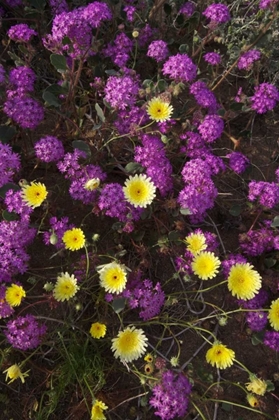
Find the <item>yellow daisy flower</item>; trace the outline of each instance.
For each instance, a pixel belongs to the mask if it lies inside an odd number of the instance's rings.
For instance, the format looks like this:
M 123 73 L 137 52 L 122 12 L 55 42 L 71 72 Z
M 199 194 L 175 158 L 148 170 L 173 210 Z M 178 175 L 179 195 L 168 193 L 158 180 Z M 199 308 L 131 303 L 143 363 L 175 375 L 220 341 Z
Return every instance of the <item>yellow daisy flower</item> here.
M 84 247 L 85 243 L 85 236 L 83 232 L 80 228 L 73 228 L 73 229 L 65 231 L 64 236 L 63 234 L 62 240 L 65 244 L 65 248 L 74 251 L 78 250 Z
M 255 376 L 257 375 L 253 375 L 250 377 L 251 381 L 247 383 L 246 382 L 246 386 L 247 390 L 256 394 L 262 396 L 265 394 L 267 387 L 267 383 L 263 380 L 260 379 Z
M 268 315 L 268 318 L 272 327 L 277 331 L 279 331 L 279 298 L 277 299 L 271 303 L 271 307 L 270 307 Z
M 30 207 L 35 208 L 41 205 L 42 203 L 46 198 L 48 194 L 45 185 L 41 183 L 31 182 L 31 184 L 29 185 L 25 185 L 22 187 L 22 191 L 21 193 L 23 201 Z
M 92 407 L 91 414 L 91 420 L 105 420 L 106 418 L 102 411 L 106 410 L 108 408 L 103 402 L 99 400 L 95 400 L 95 401 Z
M 193 271 L 200 279 L 205 280 L 211 279 L 217 275 L 218 271 L 218 269 L 221 263 L 219 259 L 211 252 L 203 251 L 194 257 L 194 258 L 191 264 L 191 265 Z
M 147 207 L 147 205 L 151 204 L 155 196 L 156 188 L 154 184 L 151 179 L 144 174 L 139 174 L 141 175 L 130 176 L 128 180 L 126 180 L 123 190 L 125 198 L 128 202 L 134 206 L 143 208 Z
M 12 285 L 7 287 L 6 289 L 5 298 L 7 303 L 11 306 L 19 306 L 21 302 L 22 298 L 26 296 L 26 293 L 22 286 L 20 286 L 16 284 L 12 284 Z
M 148 362 L 149 363 L 153 363 L 154 359 L 155 358 L 151 355 L 153 354 L 147 353 L 145 357 L 144 356 L 144 361 Z
M 74 296 L 77 292 L 78 291 L 77 280 L 73 275 L 70 276 L 68 272 L 67 272 L 60 274 L 62 275 L 57 277 L 57 281 L 55 285 L 53 290 L 53 294 L 54 298 L 58 301 L 63 301 L 68 300 Z
M 147 345 L 147 338 L 144 333 L 143 329 L 137 329 L 134 327 L 127 327 L 124 331 L 120 331 L 117 337 L 112 340 L 112 349 L 115 358 L 119 357 L 121 361 L 128 362 L 132 362 L 130 361 L 136 360 L 143 355 L 146 349 Z
M 215 342 L 209 350 L 207 351 L 206 356 L 206 361 L 214 367 L 215 366 L 220 369 L 226 369 L 226 368 L 231 366 L 232 365 L 235 358 L 235 352 L 219 342 Z
M 254 407 L 258 407 L 260 406 L 260 402 L 259 401 L 254 395 L 249 393 L 248 395 L 247 393 L 247 400 L 250 406 L 256 408 Z
M 147 107 L 147 113 L 150 117 L 151 119 L 156 121 L 157 122 L 163 122 L 170 119 L 173 111 L 173 107 L 168 103 L 163 101 L 158 97 L 155 97 L 148 102 Z
M 21 369 L 20 368 L 17 364 L 14 364 L 4 371 L 2 372 L 7 374 L 5 380 L 12 379 L 7 383 L 9 384 L 13 382 L 15 380 L 19 378 L 20 378 L 23 384 L 25 381 L 25 377 L 29 376 L 28 373 L 29 371 L 22 373 Z
M 89 180 L 84 184 L 84 189 L 89 190 L 87 191 L 92 191 L 98 188 L 100 184 L 100 179 L 98 178 L 93 178 Z
M 100 278 L 100 285 L 104 288 L 106 292 L 119 294 L 125 289 L 127 280 L 127 276 L 126 267 L 115 262 L 103 265 L 101 269 L 97 270 L 99 274 Z
M 237 263 L 231 267 L 228 278 L 228 288 L 231 292 L 233 296 L 235 296 L 239 299 L 248 300 L 252 299 L 257 293 L 261 287 L 261 277 L 257 271 L 253 269 L 253 266 L 248 263 Z
M 206 241 L 206 237 L 201 233 L 192 233 L 186 237 L 184 241 L 187 245 L 187 250 L 193 254 L 194 256 L 198 254 L 202 251 L 204 251 L 207 247 Z
M 90 333 L 93 338 L 99 339 L 105 336 L 106 332 L 106 325 L 101 323 L 95 322 L 97 323 L 92 323 L 90 330 Z

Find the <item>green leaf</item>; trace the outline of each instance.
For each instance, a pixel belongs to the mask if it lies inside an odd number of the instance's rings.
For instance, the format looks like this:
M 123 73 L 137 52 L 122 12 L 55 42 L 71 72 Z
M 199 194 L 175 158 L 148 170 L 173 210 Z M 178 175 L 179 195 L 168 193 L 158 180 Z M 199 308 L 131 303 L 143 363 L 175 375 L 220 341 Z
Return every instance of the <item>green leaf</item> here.
M 258 345 L 259 344 L 263 343 L 264 335 L 265 335 L 265 331 L 261 331 L 257 333 L 252 334 L 251 341 L 254 346 Z
M 28 3 L 33 7 L 38 10 L 43 10 L 45 8 L 46 2 L 45 0 L 28 0 Z
M 49 106 L 60 107 L 61 104 L 60 103 L 58 99 L 53 93 L 46 91 L 44 91 L 42 97 L 44 100 Z
M 267 386 L 266 392 L 267 390 L 267 392 L 274 391 L 275 389 L 275 387 L 272 381 L 268 380 L 266 380 Z
M 154 85 L 154 82 L 150 79 L 145 79 L 142 84 L 143 88 L 150 88 L 152 87 L 153 89 Z
M 114 308 L 115 313 L 120 313 L 125 307 L 126 299 L 122 297 L 121 298 L 117 298 L 113 300 L 112 305 L 113 310 Z
M 58 72 L 63 73 L 68 69 L 66 59 L 64 56 L 57 54 L 51 54 L 50 56 L 50 60 L 52 64 L 56 69 Z
M 234 102 L 236 103 L 232 103 L 229 108 L 234 111 L 241 111 L 243 106 L 243 104 L 242 103 Z
M 179 47 L 179 52 L 182 53 L 187 53 L 189 50 L 189 46 L 186 44 L 181 44 Z
M 241 214 L 242 209 L 241 205 L 237 204 L 233 205 L 229 210 L 229 213 L 233 216 L 237 217 L 238 216 Z
M 166 91 L 166 90 L 168 86 L 167 82 L 163 79 L 160 79 L 157 84 L 157 87 L 160 93 L 161 92 Z
M 68 93 L 68 89 L 65 87 L 61 86 L 57 84 L 54 84 L 49 86 L 43 91 L 45 92 L 49 92 L 58 97 L 59 95 L 66 94 Z
M 97 102 L 95 105 L 95 109 L 97 113 L 98 116 L 102 122 L 105 122 L 106 119 L 102 109 L 101 108 Z
M 139 163 L 135 162 L 131 162 L 129 163 L 125 166 L 125 170 L 129 173 L 134 174 L 137 172 L 142 172 L 143 170 L 143 168 Z
M 275 216 L 271 224 L 271 227 L 279 227 L 279 216 Z
M 5 210 L 2 213 L 3 219 L 7 221 L 11 221 L 18 220 L 19 218 L 19 217 L 16 213 L 12 212 L 7 212 L 9 211 Z
M 223 410 L 228 412 L 232 410 L 232 405 L 226 402 L 227 403 L 222 403 L 221 407 L 222 407 Z
M 270 268 L 273 267 L 276 263 L 278 261 L 272 258 L 265 258 L 264 261 L 264 263 L 267 268 Z
M 6 143 L 10 141 L 13 138 L 17 131 L 15 127 L 11 126 L 0 125 L 0 141 L 4 143 Z
M 20 189 L 21 188 L 17 185 L 12 183 L 8 183 L 6 184 L 0 188 L 0 197 L 5 198 L 6 192 L 11 189 L 15 191 L 19 191 Z
M 91 157 L 91 152 L 90 148 L 88 144 L 82 140 L 74 140 L 72 143 L 73 148 L 80 150 L 86 153 L 88 159 L 89 158 Z

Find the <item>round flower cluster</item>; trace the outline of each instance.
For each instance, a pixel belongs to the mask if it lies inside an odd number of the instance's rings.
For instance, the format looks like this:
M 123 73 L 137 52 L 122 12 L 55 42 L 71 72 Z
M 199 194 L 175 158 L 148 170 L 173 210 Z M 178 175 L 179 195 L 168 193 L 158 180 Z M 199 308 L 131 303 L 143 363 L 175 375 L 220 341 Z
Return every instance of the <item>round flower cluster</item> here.
M 260 114 L 266 113 L 268 111 L 273 109 L 276 105 L 276 104 L 279 100 L 279 92 L 277 88 L 273 85 L 268 83 L 263 83 L 255 87 L 255 94 L 250 98 L 251 100 L 251 108 Z
M 137 81 L 129 75 L 124 76 L 120 77 L 114 76 L 110 76 L 107 81 L 105 89 L 105 95 L 104 99 L 114 108 L 122 110 L 129 106 L 131 106 L 135 103 L 136 99 L 139 89 L 139 85 Z
M 261 0 L 259 4 L 259 8 L 264 10 L 265 9 L 270 8 L 274 6 L 278 3 L 278 0 Z
M 279 203 L 279 186 L 277 183 L 273 182 L 269 183 L 269 182 L 262 181 L 256 182 L 258 181 L 251 181 L 249 184 L 248 200 L 252 201 L 256 201 L 254 200 L 259 199 L 259 203 L 263 206 L 265 207 L 272 208 Z
M 179 14 L 183 14 L 186 17 L 191 17 L 194 12 L 196 8 L 196 4 L 190 1 L 188 1 L 182 5 L 179 11 Z
M 207 86 L 203 81 L 197 81 L 190 86 L 190 93 L 193 94 L 198 104 L 202 107 L 206 108 L 210 108 L 212 112 L 216 111 L 217 106 L 217 102 L 214 94 L 213 93 Z
M 9 74 L 9 82 L 13 85 L 13 89 L 14 88 L 21 93 L 34 91 L 34 85 L 36 78 L 36 76 L 33 70 L 28 67 L 24 66 L 20 66 L 13 69 L 11 70 Z
M 115 40 L 102 50 L 102 54 L 106 57 L 110 57 L 114 64 L 115 64 L 121 68 L 125 67 L 128 60 L 129 60 L 131 52 L 133 48 L 133 43 L 130 38 L 125 35 L 123 32 L 116 36 Z
M 247 167 L 249 164 L 249 159 L 244 155 L 240 152 L 232 152 L 226 156 L 229 158 L 229 165 L 232 170 L 238 174 L 240 174 L 245 171 Z
M 4 109 L 3 107 L 4 112 L 18 124 L 23 128 L 35 129 L 42 121 L 44 117 L 44 110 L 42 106 L 38 102 L 32 98 L 26 97 L 16 97 L 8 100 L 4 104 Z
M 0 187 L 1 187 L 11 181 L 13 176 L 20 168 L 20 156 L 16 153 L 13 152 L 11 147 L 7 144 L 2 144 L 4 143 L 0 142 Z
M 207 143 L 211 143 L 213 142 L 220 137 L 223 131 L 224 127 L 224 122 L 223 120 L 220 116 L 216 115 L 206 115 L 201 124 L 198 126 L 198 130 L 201 136 Z
M 23 24 L 18 24 L 13 26 L 8 30 L 7 34 L 10 39 L 17 42 L 29 42 L 32 37 L 33 36 L 37 35 L 37 32 L 29 27 L 27 24 L 21 23 Z
M 228 8 L 226 5 L 217 3 L 215 4 L 216 3 L 209 5 L 206 9 L 202 14 L 206 16 L 213 23 L 217 23 L 215 24 L 221 23 L 219 24 L 224 23 L 230 20 L 230 13 Z
M 238 61 L 238 69 L 250 70 L 252 66 L 253 62 L 259 60 L 261 55 L 260 51 L 256 50 L 251 50 L 241 55 Z
M 22 350 L 29 350 L 38 347 L 41 342 L 43 336 L 46 332 L 47 329 L 45 325 L 40 325 L 37 321 L 34 316 L 30 315 L 20 316 L 14 320 L 9 321 L 7 324 L 7 328 L 4 333 L 8 341 L 12 346 L 14 348 Z
M 187 82 L 191 81 L 196 78 L 197 72 L 197 67 L 189 57 L 187 54 L 181 54 L 179 53 L 173 56 L 172 56 L 164 63 L 162 71 L 164 75 L 168 75 L 172 79 L 173 79 L 177 82 Z
M 208 63 L 212 65 L 216 65 L 220 63 L 221 62 L 221 58 L 220 54 L 215 52 L 210 52 L 212 53 L 206 53 L 204 56 L 204 60 Z
M 63 143 L 55 137 L 53 136 L 46 136 L 42 138 L 41 138 L 34 146 L 36 157 L 42 161 L 47 163 L 52 162 L 56 162 L 64 157 L 64 150 Z
M 169 50 L 166 42 L 165 42 L 161 40 L 159 40 L 151 42 L 148 48 L 147 55 L 148 56 L 155 59 L 157 62 L 164 61 L 167 57 L 169 54 Z

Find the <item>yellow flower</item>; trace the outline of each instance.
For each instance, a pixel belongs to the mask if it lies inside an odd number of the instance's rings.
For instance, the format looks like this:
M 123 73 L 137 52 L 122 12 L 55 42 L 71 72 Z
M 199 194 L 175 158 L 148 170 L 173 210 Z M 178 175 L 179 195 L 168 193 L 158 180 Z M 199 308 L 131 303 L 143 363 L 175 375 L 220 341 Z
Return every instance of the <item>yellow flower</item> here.
M 270 307 L 268 315 L 268 318 L 272 327 L 277 331 L 279 331 L 279 298 L 277 299 L 271 303 L 271 307 Z
M 163 101 L 158 97 L 155 97 L 148 102 L 147 107 L 147 113 L 150 117 L 151 119 L 156 121 L 157 122 L 163 122 L 170 119 L 173 109 L 173 107 L 167 103 Z
M 128 327 L 123 331 L 119 332 L 116 338 L 112 339 L 112 349 L 115 358 L 119 357 L 121 361 L 130 362 L 137 359 L 142 356 L 146 349 L 147 345 L 147 339 L 142 329 L 137 329 L 134 327 Z
M 99 339 L 105 336 L 106 332 L 106 326 L 107 325 L 96 322 L 97 323 L 92 323 L 90 330 L 90 333 L 93 338 Z
M 192 233 L 185 238 L 185 242 L 187 245 L 187 250 L 193 254 L 194 256 L 198 254 L 202 251 L 204 251 L 207 247 L 206 241 L 206 237 L 201 233 Z
M 7 383 L 9 384 L 13 382 L 15 380 L 19 378 L 20 378 L 23 384 L 25 381 L 25 377 L 29 376 L 28 373 L 29 371 L 22 373 L 20 367 L 16 364 L 14 364 L 4 371 L 2 372 L 7 374 L 5 380 L 12 379 Z
M 260 405 L 260 403 L 258 399 L 252 394 L 247 394 L 247 400 L 250 406 L 253 407 L 259 407 Z
M 147 363 L 146 365 L 145 363 L 144 370 L 146 375 L 151 375 L 154 371 L 154 367 L 152 363 Z
M 155 358 L 151 355 L 153 354 L 147 353 L 145 357 L 144 356 L 144 361 L 148 362 L 149 363 L 153 363 L 154 359 Z
M 95 401 L 92 407 L 91 414 L 91 420 L 105 420 L 106 418 L 102 411 L 106 410 L 108 408 L 103 402 L 99 400 L 95 400 Z
M 126 267 L 115 262 L 103 265 L 101 269 L 97 270 L 99 274 L 100 278 L 100 285 L 104 288 L 106 292 L 119 294 L 124 290 L 126 286 L 127 278 Z
M 53 294 L 54 298 L 58 301 L 63 301 L 68 300 L 74 296 L 77 292 L 78 291 L 77 280 L 73 275 L 70 276 L 68 272 L 67 272 L 60 274 L 62 275 L 57 277 L 57 281 L 55 285 L 53 290 Z
M 30 207 L 34 208 L 40 206 L 42 203 L 46 198 L 48 193 L 44 184 L 40 183 L 32 182 L 31 183 L 30 185 L 24 185 L 22 188 L 22 193 L 21 193 L 23 201 Z
M 63 234 L 62 240 L 65 244 L 65 248 L 74 251 L 81 249 L 85 244 L 85 237 L 83 231 L 79 228 L 73 228 L 73 229 L 65 231 L 64 236 Z
M 211 252 L 203 251 L 194 257 L 194 258 L 191 265 L 193 271 L 199 278 L 203 280 L 207 280 L 212 278 L 216 276 L 218 272 L 218 269 L 221 263 L 220 260 Z
M 235 358 L 235 352 L 219 342 L 215 342 L 209 350 L 207 351 L 206 356 L 206 361 L 212 365 L 213 366 L 215 366 L 220 369 L 226 369 L 226 368 L 231 366 L 232 365 Z
M 22 298 L 26 296 L 26 293 L 22 286 L 20 286 L 16 284 L 12 284 L 12 285 L 6 288 L 6 292 L 5 297 L 7 303 L 11 306 L 19 306 L 21 302 Z
M 251 381 L 247 383 L 246 382 L 246 386 L 247 390 L 259 395 L 263 396 L 265 394 L 267 387 L 267 383 L 263 380 L 260 379 L 255 376 L 257 375 L 251 375 L 250 379 Z
M 98 188 L 100 184 L 100 179 L 98 178 L 93 178 L 89 180 L 84 184 L 84 188 L 89 191 L 92 191 Z
M 154 184 L 151 179 L 144 174 L 139 174 L 141 175 L 130 176 L 128 180 L 127 179 L 123 188 L 124 195 L 126 200 L 135 207 L 139 207 L 143 208 L 147 207 L 147 205 L 151 204 L 155 196 L 156 188 Z
M 252 299 L 257 293 L 261 287 L 261 277 L 257 271 L 253 270 L 253 266 L 248 263 L 238 263 L 233 265 L 229 273 L 228 280 L 228 288 L 231 292 L 233 296 L 235 296 L 239 299 L 248 300 Z

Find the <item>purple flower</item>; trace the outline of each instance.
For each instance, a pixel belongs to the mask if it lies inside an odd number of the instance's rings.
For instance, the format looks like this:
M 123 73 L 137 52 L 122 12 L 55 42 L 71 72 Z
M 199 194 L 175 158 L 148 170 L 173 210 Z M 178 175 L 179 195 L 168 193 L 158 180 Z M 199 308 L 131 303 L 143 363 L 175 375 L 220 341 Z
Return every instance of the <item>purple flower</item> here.
M 117 116 L 116 121 L 115 119 L 114 124 L 120 134 L 137 134 L 136 129 L 141 126 L 147 124 L 149 118 L 145 110 L 136 106 L 131 107 L 133 108 L 127 108 L 123 110 L 119 110 Z
M 263 83 L 255 87 L 255 95 L 250 98 L 252 104 L 250 109 L 254 109 L 257 113 L 262 114 L 274 108 L 279 100 L 279 92 L 277 88 L 273 85 L 268 83 Z
M 212 65 L 216 65 L 220 63 L 221 62 L 221 58 L 220 54 L 215 52 L 210 52 L 212 53 L 206 53 L 204 56 L 204 60 L 208 63 Z
M 196 158 L 205 157 L 208 152 L 209 152 L 209 148 L 205 141 L 198 133 L 194 133 L 194 132 L 189 131 L 184 133 L 180 136 L 180 140 L 185 140 L 186 142 L 186 146 L 182 145 L 180 149 L 181 153 L 185 153 L 187 157 L 193 158 L 195 159 Z
M 182 5 L 178 13 L 181 14 L 182 14 L 187 17 L 191 17 L 194 12 L 196 8 L 196 4 L 190 1 L 188 1 Z
M 164 75 L 168 75 L 172 79 L 173 79 L 177 82 L 187 82 L 191 81 L 196 78 L 197 72 L 197 67 L 188 56 L 187 54 L 179 54 L 179 53 L 173 56 L 172 56 L 164 63 L 162 71 Z
M 169 50 L 166 42 L 165 42 L 161 40 L 157 40 L 159 41 L 155 41 L 151 42 L 148 48 L 147 55 L 148 56 L 155 59 L 158 62 L 163 61 L 167 58 L 169 54 Z
M 6 192 L 5 199 L 4 201 L 8 211 L 11 212 L 17 213 L 19 215 L 22 222 L 29 222 L 30 216 L 30 215 L 33 211 L 33 208 L 27 205 L 22 199 L 22 197 L 21 190 L 17 191 L 16 191 L 12 189 Z
M 247 261 L 247 259 L 240 254 L 234 254 L 236 255 L 230 254 L 227 259 L 222 261 L 222 267 L 224 278 L 227 279 L 229 275 L 229 273 L 233 265 L 240 263 L 246 263 Z
M 22 0 L 5 0 L 5 2 L 8 6 L 12 7 L 16 7 L 24 5 L 22 4 Z
M 217 107 L 217 102 L 214 94 L 213 93 L 207 86 L 203 81 L 197 81 L 190 86 L 190 93 L 193 94 L 198 104 L 202 107 L 207 108 L 211 108 L 212 111 L 216 111 Z
M 49 0 L 49 4 L 51 8 L 52 15 L 54 16 L 63 12 L 68 12 L 69 8 L 68 4 L 67 4 L 66 0 Z
M 71 183 L 69 190 L 70 194 L 73 198 L 77 200 L 81 200 L 85 204 L 90 204 L 96 199 L 98 184 L 106 179 L 106 175 L 99 166 L 94 165 L 90 164 L 83 167 L 75 173 L 75 177 L 72 178 Z M 97 182 L 96 187 L 90 188 L 90 180 Z
M 263 342 L 264 342 L 265 345 L 274 350 L 278 352 L 279 350 L 279 332 L 271 331 L 266 331 Z
M 261 55 L 260 51 L 256 50 L 251 50 L 241 55 L 238 61 L 238 69 L 250 70 L 252 66 L 253 62 L 259 60 Z
M 176 374 L 170 370 L 166 370 L 168 371 L 163 372 L 162 377 L 159 383 L 152 388 L 152 397 L 149 401 L 150 405 L 155 408 L 155 415 L 160 416 L 162 420 L 170 420 L 177 416 L 181 417 L 185 416 L 188 406 L 189 399 L 188 398 L 191 391 L 191 385 L 189 381 L 183 373 Z
M 265 9 L 270 8 L 274 6 L 278 3 L 278 0 L 261 0 L 259 4 L 259 8 L 264 10 Z
M 9 182 L 11 182 L 14 175 L 20 168 L 21 167 L 20 162 L 20 156 L 16 153 L 13 152 L 11 147 L 7 144 L 4 144 L 0 142 L 0 187 L 1 187 Z
M 68 217 L 62 217 L 60 220 L 55 217 L 51 217 L 49 221 L 50 227 L 51 228 L 48 232 L 44 232 L 43 237 L 44 243 L 47 245 L 53 245 L 58 249 L 64 249 L 65 245 L 62 240 L 63 234 L 64 236 L 65 231 L 72 229 L 74 225 L 69 223 L 69 221 Z
M 256 201 L 254 200 L 259 199 L 259 203 L 263 206 L 265 207 L 272 208 L 279 202 L 279 186 L 277 183 L 273 182 L 269 183 L 270 182 L 258 181 L 260 182 L 255 181 L 251 181 L 249 185 L 248 199 L 251 201 Z
M 190 212 L 190 214 L 195 216 L 194 220 L 199 221 L 203 220 L 208 209 L 213 208 L 215 200 L 218 194 L 218 192 L 213 182 L 210 178 L 205 178 L 199 186 L 195 185 L 186 185 L 180 192 L 177 201 L 181 205 L 182 209 L 188 209 Z
M 215 4 L 216 3 L 209 5 L 206 9 L 202 14 L 204 15 L 214 23 L 218 24 L 219 23 L 224 23 L 230 20 L 230 13 L 228 8 L 226 5 L 217 3 Z
M 198 130 L 201 136 L 206 142 L 211 143 L 213 142 L 220 137 L 222 133 L 224 128 L 224 124 L 223 120 L 220 116 L 216 115 L 206 115 L 204 119 L 200 125 L 198 126 Z
M 162 196 L 165 196 L 168 192 L 172 190 L 173 186 L 172 175 L 172 167 L 166 155 L 163 142 L 156 136 L 146 134 L 141 136 L 142 146 L 135 147 L 135 161 L 139 163 L 146 168 L 146 174 L 150 177 L 154 184 L 159 190 Z
M 260 289 L 260 290 L 255 297 L 249 300 L 237 300 L 239 305 L 246 309 L 259 309 L 261 308 L 267 303 L 268 299 L 268 294 L 264 289 Z
M 147 23 L 140 31 L 138 39 L 138 43 L 141 48 L 145 47 L 146 45 L 150 43 L 155 36 L 157 32 L 157 30 L 153 28 Z
M 3 66 L 3 65 L 0 64 L 0 84 L 4 84 L 6 80 L 5 79 L 5 70 Z
M 4 112 L 18 124 L 23 128 L 35 129 L 40 123 L 44 117 L 44 111 L 42 106 L 35 100 L 31 98 L 27 97 L 16 97 L 7 100 L 4 104 Z
M 37 35 L 37 32 L 29 27 L 27 24 L 21 23 L 23 24 L 18 24 L 13 26 L 8 30 L 7 34 L 10 39 L 17 42 L 29 42 L 32 37 Z
M 22 93 L 23 92 L 29 92 L 34 91 L 34 85 L 36 78 L 36 76 L 33 70 L 28 67 L 23 66 L 19 66 L 14 69 L 11 70 L 9 74 L 9 82 L 13 85 L 13 89 L 19 90 L 17 89 L 20 89 Z
M 41 138 L 34 146 L 36 157 L 44 162 L 56 162 L 64 157 L 64 149 L 63 144 L 60 140 L 53 136 L 46 136 L 42 138 Z
M 266 252 L 271 251 L 274 246 L 274 238 L 272 229 L 268 228 L 269 227 L 265 227 L 257 230 L 252 230 L 245 233 L 239 235 L 239 241 L 240 247 L 243 253 L 250 256 L 259 256 Z
M 131 52 L 133 48 L 133 41 L 124 34 L 126 33 L 119 33 L 121 34 L 117 35 L 114 42 L 109 44 L 107 47 L 102 50 L 103 55 L 106 57 L 110 57 L 114 64 L 115 64 L 121 68 L 126 66 L 126 64 L 130 57 Z
M 11 316 L 14 312 L 14 311 L 13 307 L 10 306 L 5 299 L 6 293 L 6 286 L 2 285 L 0 287 L 0 319 L 5 318 Z
M 126 11 L 127 21 L 129 22 L 133 22 L 134 18 L 134 15 L 137 9 L 136 8 L 136 7 L 130 5 L 126 5 L 128 6 L 125 6 L 123 10 L 124 10 L 125 13 Z
M 246 321 L 249 327 L 252 331 L 256 331 L 256 332 L 260 331 L 264 329 L 267 323 L 267 313 L 262 311 L 258 311 L 256 312 L 250 312 L 246 313 Z
M 70 179 L 76 177 L 81 168 L 81 164 L 79 163 L 79 159 L 83 158 L 84 160 L 86 157 L 86 153 L 78 149 L 74 149 L 74 153 L 66 153 L 62 161 L 61 161 L 57 163 L 57 167 L 61 173 L 63 173 L 66 179 Z
M 232 170 L 238 174 L 240 174 L 245 171 L 247 167 L 249 164 L 249 160 L 246 156 L 239 152 L 232 152 L 226 156 L 229 158 L 229 165 Z
M 129 106 L 133 106 L 136 100 L 137 95 L 139 90 L 139 85 L 137 80 L 132 77 L 128 75 L 126 77 L 125 75 L 120 77 L 114 76 L 110 76 L 107 81 L 105 89 L 105 100 L 114 108 L 122 110 Z
M 41 343 L 43 335 L 45 334 L 47 329 L 45 325 L 41 325 L 37 322 L 36 318 L 32 315 L 27 315 L 25 316 L 19 316 L 14 320 L 10 320 L 7 324 L 7 329 L 4 333 L 9 343 L 13 348 L 23 350 L 29 350 L 38 347 Z
M 89 3 L 86 7 L 82 8 L 84 7 L 79 8 L 80 10 L 81 15 L 86 22 L 93 28 L 96 28 L 101 27 L 100 26 L 103 21 L 110 20 L 112 19 L 112 15 L 111 11 L 108 6 L 105 2 L 100 2 L 96 1 L 91 3 Z

